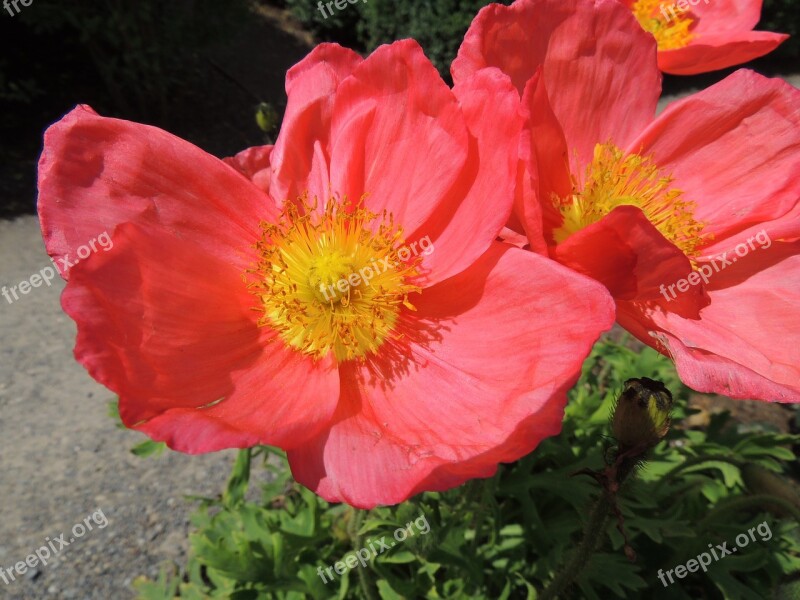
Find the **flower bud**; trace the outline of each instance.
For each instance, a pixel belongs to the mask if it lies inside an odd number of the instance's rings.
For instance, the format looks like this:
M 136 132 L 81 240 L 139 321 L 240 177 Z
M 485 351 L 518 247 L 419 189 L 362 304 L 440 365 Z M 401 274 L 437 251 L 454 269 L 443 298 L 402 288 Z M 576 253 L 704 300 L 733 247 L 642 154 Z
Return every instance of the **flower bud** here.
M 636 448 L 643 452 L 658 443 L 666 434 L 670 425 L 670 417 L 673 401 L 671 393 L 661 382 L 644 377 L 627 380 L 615 408 L 612 421 L 612 431 L 622 451 Z

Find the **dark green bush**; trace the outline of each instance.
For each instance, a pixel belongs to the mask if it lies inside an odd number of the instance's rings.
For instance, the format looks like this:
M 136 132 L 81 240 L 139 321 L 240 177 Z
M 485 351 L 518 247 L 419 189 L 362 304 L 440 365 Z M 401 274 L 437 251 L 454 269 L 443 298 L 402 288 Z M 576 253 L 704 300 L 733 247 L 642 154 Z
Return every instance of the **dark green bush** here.
M 321 40 L 334 41 L 366 51 L 370 51 L 382 44 L 409 37 L 417 40 L 443 75 L 448 76 L 449 66 L 471 21 L 482 7 L 491 3 L 487 0 L 407 0 L 400 2 L 396 0 L 370 0 L 350 5 L 325 19 L 317 9 L 317 3 L 311 0 L 286 0 L 286 4 L 305 27 L 309 28 Z M 512 0 L 502 0 L 502 4 L 510 4 Z
M 764 0 L 762 11 L 762 18 L 756 29 L 790 34 L 791 38 L 786 41 L 774 52 L 773 56 L 777 57 L 792 58 L 796 60 L 800 60 L 800 2 L 796 0 Z
M 354 6 L 349 4 L 344 10 L 338 10 L 334 7 L 332 15 L 326 11 L 326 17 L 318 9 L 318 0 L 285 0 L 285 6 L 290 9 L 295 18 L 320 41 L 333 41 L 349 47 L 364 49 L 357 34 L 358 25 L 363 19 L 363 10 L 366 5 L 360 2 Z
M 379 45 L 393 40 L 411 37 L 417 40 L 425 50 L 428 56 L 444 76 L 449 76 L 449 67 L 470 24 L 480 9 L 491 2 L 484 0 L 408 0 L 401 2 L 394 0 L 370 0 L 363 10 L 363 20 L 358 24 L 359 37 L 364 46 L 370 51 Z M 511 4 L 511 0 L 503 0 L 500 4 Z
M 73 74 L 81 71 L 102 85 L 114 112 L 133 118 L 157 117 L 166 114 L 174 89 L 184 83 L 177 73 L 186 73 L 185 62 L 201 49 L 230 30 L 230 26 L 247 15 L 247 0 L 227 2 L 223 8 L 214 0 L 176 0 L 168 3 L 158 0 L 142 0 L 135 2 L 116 0 L 88 0 L 65 8 L 63 3 L 52 0 L 37 0 L 34 7 L 23 10 L 7 25 L 22 42 L 36 53 L 27 57 L 25 77 L 14 77 L 11 69 L 0 65 L 0 99 L 27 103 L 38 95 L 51 94 L 53 55 L 68 55 L 75 63 L 82 62 L 81 69 L 75 68 L 77 64 L 68 65 Z M 75 81 L 63 81 L 60 85 L 73 86 Z M 38 65 L 43 65 L 47 69 L 39 73 Z
M 286 0 L 285 4 L 304 25 L 322 40 L 338 42 L 368 52 L 381 44 L 404 38 L 411 37 L 419 41 L 429 57 L 445 77 L 449 76 L 449 66 L 471 21 L 480 9 L 491 2 L 487 0 L 371 0 L 350 6 L 325 19 L 320 14 L 315 0 Z M 800 12 L 797 0 L 765 0 L 759 29 L 788 33 L 793 36 L 772 55 L 777 58 L 800 58 Z M 513 0 L 499 0 L 501 4 L 511 4 Z

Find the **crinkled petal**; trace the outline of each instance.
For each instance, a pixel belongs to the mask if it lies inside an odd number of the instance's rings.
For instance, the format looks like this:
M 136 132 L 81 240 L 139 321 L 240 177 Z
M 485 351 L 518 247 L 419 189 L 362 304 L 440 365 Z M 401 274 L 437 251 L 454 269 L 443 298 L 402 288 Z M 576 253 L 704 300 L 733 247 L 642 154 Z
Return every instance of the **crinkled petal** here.
M 265 146 L 252 147 L 240 152 L 233 157 L 225 158 L 222 161 L 234 168 L 251 181 L 260 189 L 269 194 L 270 181 L 271 179 L 271 156 L 274 146 L 270 145 L 263 145 Z
M 193 145 L 158 128 L 99 116 L 88 106 L 79 106 L 47 130 L 39 166 L 39 188 L 38 207 L 42 230 L 48 253 L 66 267 L 76 261 L 76 252 L 105 233 L 113 240 L 118 225 L 134 221 L 169 238 L 179 237 L 199 251 L 212 254 L 242 268 L 253 258 L 248 247 L 259 238 L 259 221 L 276 219 L 276 209 L 269 196 L 238 174 L 229 166 Z M 93 261 L 94 253 L 86 258 Z
M 768 249 L 752 253 L 711 275 L 707 288 L 711 303 L 702 310 L 699 318 L 687 319 L 666 310 L 653 310 L 648 306 L 619 306 L 620 323 L 646 342 L 672 356 L 682 381 L 700 392 L 723 394 L 731 397 L 795 403 L 800 402 L 800 307 L 800 242 L 790 243 L 777 243 Z
M 541 66 L 552 109 L 563 127 L 570 150 L 570 159 L 573 172 L 579 172 L 591 159 L 595 143 L 612 140 L 619 146 L 627 145 L 653 117 L 661 89 L 661 75 L 657 67 L 655 39 L 638 25 L 630 10 L 615 0 L 519 0 L 509 7 L 493 4 L 482 9 L 469 28 L 451 70 L 456 83 L 485 67 L 497 67 L 510 76 L 520 93 Z
M 726 0 L 719 2 L 712 0 L 698 0 L 694 2 L 689 0 L 691 15 L 695 19 L 694 31 L 700 34 L 723 32 L 749 31 L 753 29 L 761 18 L 762 0 Z
M 389 212 L 406 233 L 413 232 L 441 207 L 451 189 L 458 184 L 468 156 L 469 138 L 463 115 L 454 95 L 414 40 L 404 40 L 379 48 L 353 70 L 337 91 L 331 132 L 330 184 L 333 191 L 355 201 L 363 197 L 365 206 L 375 213 Z
M 693 267 L 684 253 L 667 240 L 648 220 L 639 208 L 631 206 L 620 206 L 602 219 L 573 234 L 560 244 L 552 248 L 552 257 L 561 263 L 604 284 L 617 301 L 657 301 L 670 298 L 668 285 L 689 276 Z M 681 295 L 675 306 L 683 314 L 696 315 L 698 310 L 709 302 L 703 291 L 703 286 L 699 285 Z
M 465 269 L 484 253 L 497 237 L 510 215 L 514 193 L 517 162 L 517 143 L 522 125 L 522 118 L 519 112 L 519 98 L 508 77 L 495 69 L 486 69 L 457 85 L 453 91 L 456 96 L 470 132 L 469 155 L 460 177 L 443 203 L 430 218 L 408 237 L 412 240 L 428 236 L 434 241 L 430 254 L 424 259 L 423 272 L 427 274 L 425 285 L 432 285 Z M 486 106 L 491 106 L 492 119 L 486 118 Z
M 525 127 L 520 143 L 520 157 L 522 169 L 518 181 L 515 202 L 515 212 L 529 240 L 532 250 L 546 254 L 548 244 L 553 242 L 544 234 L 559 227 L 563 218 L 555 208 L 554 198 L 566 198 L 572 191 L 572 181 L 569 163 L 569 151 L 563 129 L 552 110 L 540 69 L 527 83 L 522 99 L 522 109 L 525 120 Z
M 271 158 L 273 167 L 272 194 L 278 201 L 293 200 L 307 192 L 321 196 L 321 200 L 326 200 L 330 193 L 330 172 L 331 122 L 334 104 L 342 81 L 364 60 L 353 51 L 334 44 L 320 44 L 303 60 L 288 71 L 286 79 L 287 105 L 280 131 Z

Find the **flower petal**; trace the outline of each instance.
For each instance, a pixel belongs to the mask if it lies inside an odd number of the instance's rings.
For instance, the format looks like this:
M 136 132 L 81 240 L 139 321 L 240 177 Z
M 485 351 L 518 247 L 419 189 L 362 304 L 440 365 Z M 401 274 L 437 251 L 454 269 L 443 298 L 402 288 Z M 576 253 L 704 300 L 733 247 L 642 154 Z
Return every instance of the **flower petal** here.
M 552 258 L 565 265 L 602 283 L 617 301 L 675 301 L 669 298 L 667 286 L 689 276 L 692 271 L 692 265 L 686 256 L 663 236 L 648 220 L 639 208 L 631 206 L 620 206 L 602 219 L 573 234 L 564 241 L 551 249 Z M 688 292 L 681 295 L 673 310 L 680 310 L 681 314 L 696 315 L 698 310 L 709 302 L 701 286 L 695 286 Z
M 706 223 L 705 232 L 713 234 L 715 240 L 702 250 L 705 256 L 728 250 L 765 228 L 773 240 L 800 238 L 800 91 L 780 80 L 765 78 L 751 71 L 740 70 L 710 88 L 674 103 L 630 146 L 630 150 L 653 156 L 663 172 L 674 177 L 673 187 L 684 191 L 686 199 L 696 202 L 695 220 Z
M 715 0 L 689 1 L 692 6 L 690 10 L 696 21 L 693 31 L 700 34 L 723 32 L 732 32 L 752 30 L 761 18 L 762 0 L 727 0 L 719 2 Z
M 182 452 L 197 453 L 261 443 L 289 447 L 298 444 L 325 424 L 335 408 L 338 395 L 338 377 L 334 366 L 326 361 L 315 363 L 286 348 L 270 329 L 257 327 L 256 298 L 248 291 L 240 269 L 214 254 L 207 253 L 176 236 L 169 238 L 131 223 L 118 226 L 113 250 L 75 267 L 62 299 L 64 310 L 78 323 L 75 355 L 94 378 L 120 396 L 120 415 L 127 426 L 138 429 Z
M 671 355 L 683 382 L 700 392 L 724 394 L 731 397 L 795 403 L 800 402 L 800 291 L 797 285 L 800 275 L 800 242 L 790 243 L 776 243 L 772 248 L 750 255 L 713 275 L 707 288 L 711 303 L 701 311 L 699 319 L 686 319 L 671 312 L 643 310 L 641 306 L 624 306 L 619 309 L 620 323 L 645 342 Z
M 331 427 L 308 445 L 289 452 L 291 468 L 296 479 L 330 501 L 344 501 L 361 508 L 397 503 L 420 491 L 448 489 L 471 478 L 491 476 L 499 462 L 514 461 L 536 447 L 541 440 L 560 431 L 566 394 L 577 378 L 583 361 L 597 337 L 613 324 L 613 303 L 602 286 L 534 253 L 496 243 L 473 267 L 423 292 L 417 301 L 417 328 L 432 328 L 431 341 L 410 341 L 411 363 L 391 379 L 376 377 L 367 366 L 342 370 L 342 398 Z
M 789 37 L 788 35 L 770 32 L 744 31 L 707 33 L 700 35 L 688 45 L 682 48 L 658 52 L 658 65 L 663 72 L 678 75 L 690 75 L 709 72 L 745 63 L 769 53 Z M 717 2 L 718 5 L 726 2 Z
M 115 229 L 120 223 L 135 222 L 158 231 L 166 238 L 180 236 L 199 251 L 211 253 L 243 268 L 251 258 L 246 248 L 258 239 L 260 220 L 274 220 L 277 211 L 269 197 L 221 161 L 187 142 L 155 127 L 99 116 L 88 106 L 79 106 L 47 130 L 39 166 L 39 190 L 38 207 L 44 239 L 50 256 L 73 262 L 76 249 L 105 232 L 113 239 Z
M 546 255 L 549 241 L 545 236 L 545 231 L 552 231 L 560 226 L 563 218 L 555 208 L 552 198 L 566 198 L 572 191 L 573 186 L 569 164 L 569 152 L 563 129 L 552 110 L 540 69 L 527 83 L 522 100 L 522 109 L 526 122 L 520 145 L 520 159 L 523 163 L 523 170 L 518 181 L 515 203 L 515 212 L 531 244 L 531 249 Z
M 231 166 L 255 184 L 260 189 L 266 193 L 269 193 L 270 182 L 271 178 L 271 156 L 274 146 L 270 145 L 261 146 L 248 148 L 232 157 L 224 158 L 222 161 Z
M 453 94 L 415 41 L 404 40 L 379 48 L 360 64 L 342 84 L 336 95 L 331 137 L 330 183 L 332 190 L 356 201 L 365 195 L 364 206 L 377 213 L 387 210 L 406 232 L 413 232 L 443 204 L 446 196 L 457 183 L 466 162 L 469 142 L 463 115 Z
M 430 236 L 433 242 L 431 254 L 424 259 L 423 268 L 429 275 L 424 282 L 431 285 L 456 274 L 475 262 L 492 244 L 507 221 L 512 208 L 517 164 L 517 143 L 523 123 L 519 111 L 519 98 L 508 77 L 495 69 L 486 69 L 457 85 L 453 91 L 458 101 L 470 132 L 469 156 L 459 179 L 437 211 L 410 236 L 410 240 Z M 487 120 L 485 112 L 488 105 L 492 106 L 492 118 Z
M 331 122 L 334 104 L 341 82 L 364 60 L 354 52 L 335 44 L 320 44 L 303 60 L 288 71 L 286 79 L 287 107 L 271 159 L 273 165 L 272 194 L 280 202 L 289 199 L 294 199 L 309 191 L 320 196 L 324 200 L 328 199 L 330 178 L 329 168 L 331 139 Z
M 581 172 L 584 165 L 590 161 L 596 143 L 610 140 L 623 147 L 653 118 L 661 89 L 661 75 L 656 64 L 656 44 L 653 37 L 641 29 L 629 9 L 614 0 L 518 0 L 509 7 L 493 4 L 482 9 L 469 28 L 451 70 L 456 83 L 485 67 L 496 66 L 509 75 L 520 93 L 541 66 L 552 109 L 564 130 L 570 150 L 570 159 L 573 172 Z

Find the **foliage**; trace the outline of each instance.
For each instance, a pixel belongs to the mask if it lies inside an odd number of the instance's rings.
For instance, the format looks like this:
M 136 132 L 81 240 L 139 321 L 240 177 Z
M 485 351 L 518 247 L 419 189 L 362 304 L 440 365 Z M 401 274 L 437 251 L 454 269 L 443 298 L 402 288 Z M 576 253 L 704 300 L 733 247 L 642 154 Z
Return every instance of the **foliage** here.
M 354 6 L 349 4 L 342 10 L 337 10 L 334 5 L 332 14 L 325 8 L 325 16 L 318 8 L 318 0 L 285 0 L 285 5 L 299 22 L 320 41 L 333 41 L 349 47 L 361 47 L 360 41 L 356 31 L 358 24 L 363 17 L 362 13 L 364 6 L 361 2 Z
M 55 0 L 36 0 L 35 6 L 21 11 L 14 19 L 12 32 L 37 54 L 31 55 L 25 73 L 15 73 L 12 63 L 0 62 L 0 100 L 28 103 L 39 96 L 57 91 L 57 87 L 77 85 L 77 81 L 64 81 L 61 74 L 43 71 L 39 62 L 51 63 L 52 46 L 57 44 L 59 53 L 70 57 L 73 62 L 68 69 L 79 79 L 81 71 L 90 71 L 90 77 L 101 82 L 115 112 L 131 118 L 164 117 L 168 110 L 171 96 L 182 83 L 177 73 L 186 72 L 185 63 L 197 52 L 229 30 L 246 15 L 247 2 L 242 0 L 226 3 L 224 11 L 215 0 L 178 0 L 171 2 L 152 0 L 125 2 L 118 0 L 89 0 L 66 7 Z
M 788 447 L 799 438 L 748 426 L 738 426 L 725 414 L 715 415 L 704 431 L 686 428 L 688 389 L 681 385 L 669 361 L 648 348 L 638 354 L 615 341 L 599 343 L 585 365 L 581 379 L 571 393 L 562 434 L 544 441 L 534 452 L 514 464 L 501 466 L 496 477 L 471 483 L 446 493 L 424 493 L 396 507 L 357 511 L 343 505 L 330 505 L 293 481 L 282 454 L 268 447 L 241 452 L 225 493 L 218 499 L 204 498 L 194 518 L 190 561 L 185 571 L 165 570 L 158 581 L 139 580 L 136 585 L 141 599 L 189 598 L 280 599 L 489 599 L 536 598 L 574 549 L 598 489 L 592 478 L 574 475 L 583 468 L 602 468 L 611 440 L 607 437 L 610 410 L 626 378 L 649 377 L 663 381 L 675 396 L 674 426 L 635 479 L 620 492 L 619 505 L 630 542 L 639 559 L 629 563 L 622 551 L 623 537 L 612 522 L 586 569 L 580 574 L 572 597 L 593 600 L 610 598 L 759 600 L 788 584 L 787 574 L 800 572 L 800 529 L 791 502 L 765 501 L 764 489 L 749 489 L 741 470 L 755 466 L 779 475 L 796 459 Z M 708 550 L 708 544 L 734 544 L 735 537 L 766 521 L 773 535 L 767 542 L 757 538 L 735 555 L 727 556 L 665 588 L 657 577 L 659 569 L 670 570 Z M 430 533 L 411 536 L 325 584 L 317 573 L 378 539 L 394 540 L 395 530 L 423 517 Z M 246 500 L 251 459 L 258 458 L 274 477 L 263 487 L 261 502 Z
M 302 24 L 321 40 L 332 41 L 370 51 L 382 44 L 409 37 L 416 39 L 445 78 L 449 78 L 449 67 L 471 21 L 481 8 L 492 3 L 488 0 L 407 0 L 400 2 L 393 0 L 370 0 L 346 6 L 343 10 L 334 10 L 334 15 L 324 18 L 318 9 L 316 0 L 286 0 L 285 4 Z M 792 37 L 774 52 L 776 57 L 800 58 L 800 12 L 797 0 L 764 0 L 762 19 L 757 28 L 762 30 L 789 33 Z M 512 0 L 497 0 L 501 4 L 511 4 Z
M 485 0 L 414 0 L 397 3 L 393 0 L 371 0 L 363 9 L 363 19 L 358 26 L 359 38 L 369 52 L 381 44 L 408 37 L 417 40 L 424 49 L 427 55 L 445 78 L 449 78 L 449 67 L 457 51 L 470 24 L 480 9 L 490 3 Z M 500 4 L 511 4 L 511 0 L 500 0 Z M 390 19 L 386 18 L 387 13 L 394 16 Z
M 415 38 L 444 77 L 448 78 L 449 66 L 471 21 L 482 7 L 490 3 L 486 0 L 407 0 L 401 3 L 394 0 L 370 0 L 349 5 L 325 19 L 317 9 L 317 3 L 309 0 L 287 0 L 286 4 L 298 20 L 322 40 L 338 42 L 349 46 L 354 44 L 362 50 L 370 51 L 382 44 L 405 38 Z M 500 0 L 504 4 L 510 4 L 512 0 Z
M 774 51 L 775 57 L 782 57 L 800 59 L 800 0 L 764 0 L 762 11 L 762 19 L 755 28 L 761 30 L 788 33 L 791 37 Z

